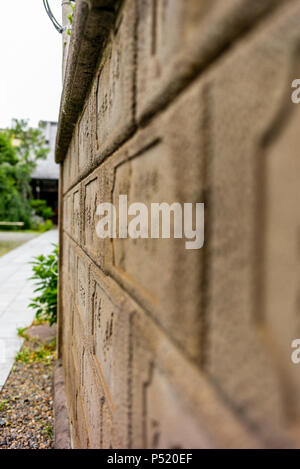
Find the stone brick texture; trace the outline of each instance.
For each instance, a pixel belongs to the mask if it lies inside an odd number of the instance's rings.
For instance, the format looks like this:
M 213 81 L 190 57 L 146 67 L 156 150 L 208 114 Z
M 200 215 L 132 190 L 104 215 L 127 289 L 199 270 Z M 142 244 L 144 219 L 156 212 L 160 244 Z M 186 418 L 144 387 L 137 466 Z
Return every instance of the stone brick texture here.
M 299 188 L 300 108 L 290 102 L 291 82 L 300 75 L 300 0 L 125 0 L 118 11 L 113 29 L 98 63 L 91 86 L 62 164 L 61 193 L 61 298 L 59 307 L 60 353 L 63 362 L 72 444 L 76 448 L 228 448 L 297 447 L 300 443 L 300 370 L 291 361 L 291 341 L 300 334 L 299 307 Z M 203 249 L 187 251 L 181 239 L 99 239 L 96 234 L 96 207 L 101 202 L 117 202 L 119 194 L 126 194 L 129 202 L 205 202 L 205 244 Z

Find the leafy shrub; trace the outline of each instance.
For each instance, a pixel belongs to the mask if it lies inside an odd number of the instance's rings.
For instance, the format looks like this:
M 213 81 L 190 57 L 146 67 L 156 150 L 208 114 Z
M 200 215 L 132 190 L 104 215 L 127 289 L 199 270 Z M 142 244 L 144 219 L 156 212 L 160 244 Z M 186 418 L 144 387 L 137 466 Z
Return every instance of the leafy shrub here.
M 53 224 L 52 220 L 49 219 L 42 223 L 37 223 L 33 225 L 33 228 L 38 231 L 38 232 L 43 233 L 47 231 L 48 231 L 53 228 Z
M 54 214 L 54 212 L 52 208 L 48 206 L 46 200 L 39 199 L 35 199 L 30 201 L 30 204 L 32 208 L 36 214 L 44 219 L 45 221 L 52 218 Z
M 18 159 L 17 153 L 15 149 L 12 145 L 8 136 L 4 134 L 0 134 L 0 221 L 23 221 L 26 229 L 30 227 L 31 215 L 32 210 L 28 202 L 30 195 L 30 186 L 29 184 L 32 167 Z
M 58 280 L 58 246 L 54 244 L 54 249 L 52 253 L 47 256 L 41 255 L 35 258 L 33 262 L 32 261 L 34 275 L 30 278 L 36 281 L 37 288 L 34 291 L 39 293 L 32 301 L 29 306 L 36 310 L 36 320 L 44 320 L 48 322 L 50 326 L 57 322 L 57 302 Z
M 53 228 L 53 224 L 52 220 L 49 219 L 44 222 L 46 223 L 41 224 L 38 226 L 38 230 L 43 233 L 44 232 L 51 230 Z
M 56 340 L 55 338 L 48 344 L 46 343 L 37 345 L 36 347 L 24 347 L 17 353 L 16 357 L 16 361 L 26 364 L 31 364 L 40 362 L 50 365 L 56 357 Z

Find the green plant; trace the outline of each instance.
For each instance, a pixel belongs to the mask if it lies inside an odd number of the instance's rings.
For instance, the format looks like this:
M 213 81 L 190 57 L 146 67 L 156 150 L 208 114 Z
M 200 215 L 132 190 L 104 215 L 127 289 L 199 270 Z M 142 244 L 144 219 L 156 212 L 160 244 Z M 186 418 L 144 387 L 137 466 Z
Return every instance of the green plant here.
M 71 0 L 70 5 L 72 9 L 72 11 L 69 15 L 68 13 L 68 18 L 70 26 L 66 29 L 67 34 L 70 35 L 71 35 L 71 30 L 73 22 L 73 18 L 75 6 L 75 2 Z
M 39 123 L 38 128 L 33 128 L 29 126 L 29 121 L 25 119 L 13 119 L 11 128 L 5 130 L 5 132 L 9 137 L 15 148 L 19 159 L 23 160 L 29 164 L 33 164 L 34 166 L 37 160 L 46 158 L 49 150 L 44 133 L 45 124 L 41 122 Z
M 32 167 L 18 158 L 16 150 L 12 145 L 10 138 L 4 133 L 0 133 L 0 221 L 23 221 L 26 227 L 30 227 L 31 209 L 28 201 L 30 197 L 30 188 L 29 184 Z
M 25 327 L 23 328 L 17 328 L 17 333 L 19 337 L 23 338 L 28 341 L 29 340 L 29 336 L 27 332 L 28 328 L 29 327 Z
M 44 427 L 42 427 L 42 432 L 51 440 L 49 441 L 53 441 L 53 431 L 51 426 L 49 425 L 44 425 Z
M 53 224 L 52 220 L 48 219 L 50 220 L 46 220 L 45 223 L 41 224 L 40 223 L 37 227 L 37 230 L 43 233 L 44 232 L 49 231 L 51 228 L 52 230 Z
M 43 344 L 38 347 L 33 349 L 28 347 L 23 347 L 20 352 L 17 353 L 16 357 L 16 361 L 26 364 L 30 364 L 38 362 L 41 363 L 41 362 L 50 365 L 52 361 L 56 358 L 56 340 L 54 339 L 48 344 Z
M 39 295 L 32 299 L 32 301 L 29 306 L 36 310 L 36 320 L 44 320 L 48 322 L 50 326 L 57 322 L 57 299 L 58 277 L 58 246 L 54 244 L 54 249 L 52 253 L 47 256 L 41 255 L 35 258 L 36 259 L 32 262 L 34 275 L 30 278 L 36 281 L 37 288 L 33 291 L 39 292 Z
M 54 212 L 52 208 L 48 206 L 46 200 L 39 199 L 35 199 L 30 201 L 30 204 L 32 208 L 36 214 L 37 215 L 43 218 L 45 221 L 52 218 L 54 214 Z
M 45 321 L 41 319 L 35 318 L 33 322 L 32 321 L 32 326 L 37 326 L 45 323 Z
M 0 221 L 23 221 L 25 229 L 32 227 L 32 209 L 30 203 L 32 197 L 30 184 L 32 172 L 36 166 L 36 161 L 41 158 L 45 158 L 49 150 L 45 140 L 41 126 L 37 129 L 30 128 L 27 120 L 14 120 L 11 129 L 0 130 Z
M 7 409 L 8 408 L 9 408 L 8 402 L 5 398 L 4 400 L 1 400 L 0 403 L 0 412 L 1 412 Z

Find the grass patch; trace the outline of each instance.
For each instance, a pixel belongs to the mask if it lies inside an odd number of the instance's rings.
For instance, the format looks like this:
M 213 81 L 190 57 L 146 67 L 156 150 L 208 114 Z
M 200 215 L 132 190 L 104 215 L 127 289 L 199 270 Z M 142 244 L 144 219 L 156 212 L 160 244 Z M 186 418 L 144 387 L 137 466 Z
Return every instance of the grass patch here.
M 19 337 L 23 338 L 28 341 L 30 340 L 28 333 L 27 334 L 28 327 L 23 327 L 25 328 L 17 328 L 17 333 Z
M 0 403 L 0 412 L 2 412 L 9 409 L 9 407 L 8 400 L 4 399 L 5 400 L 1 400 Z
M 44 425 L 46 426 L 42 427 L 42 433 L 47 436 L 50 440 L 52 443 L 53 439 L 53 431 L 51 426 L 49 425 Z
M 17 353 L 16 358 L 16 362 L 20 362 L 24 364 L 42 363 L 49 365 L 53 362 L 52 361 L 56 359 L 56 337 L 50 343 L 38 345 L 39 346 L 32 346 L 30 347 L 24 346 L 21 351 Z

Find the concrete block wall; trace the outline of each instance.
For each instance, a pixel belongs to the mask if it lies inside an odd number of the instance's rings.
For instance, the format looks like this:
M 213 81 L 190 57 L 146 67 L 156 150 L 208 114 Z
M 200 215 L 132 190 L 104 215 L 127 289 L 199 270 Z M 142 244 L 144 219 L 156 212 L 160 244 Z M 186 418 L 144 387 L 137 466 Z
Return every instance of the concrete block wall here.
M 77 448 L 204 448 L 299 447 L 300 373 L 290 359 L 291 341 L 299 335 L 299 180 L 300 110 L 290 101 L 291 83 L 300 73 L 300 0 L 251 0 L 126 0 L 122 2 L 77 0 L 74 25 L 67 64 L 56 156 L 61 163 L 61 202 L 59 351 L 64 367 L 68 407 L 73 446 Z M 181 239 L 99 239 L 96 234 L 96 207 L 101 202 L 118 203 L 119 194 L 127 194 L 129 203 L 139 201 L 149 205 L 153 202 L 205 202 L 205 244 L 203 249 L 187 251 Z M 78 43 L 83 21 L 90 37 L 95 29 L 97 15 L 108 20 L 101 23 L 104 38 L 89 83 L 82 78 L 84 99 L 78 99 L 79 81 L 70 92 L 67 83 L 86 66 L 83 60 L 73 63 L 80 54 Z M 91 42 L 84 51 L 95 54 L 95 43 Z M 65 137 L 68 120 L 73 135 Z

